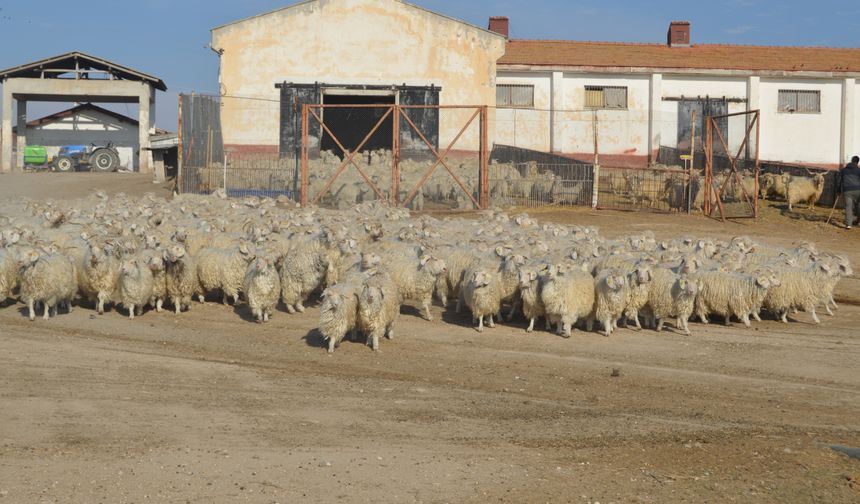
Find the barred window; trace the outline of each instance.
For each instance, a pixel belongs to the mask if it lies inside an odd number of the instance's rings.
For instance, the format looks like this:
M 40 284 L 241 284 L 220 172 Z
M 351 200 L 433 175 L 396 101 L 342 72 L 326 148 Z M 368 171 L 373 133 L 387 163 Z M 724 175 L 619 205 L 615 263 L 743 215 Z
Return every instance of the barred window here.
M 496 88 L 497 92 L 497 107 L 520 108 L 534 108 L 534 85 L 504 84 L 497 84 Z
M 627 96 L 628 87 L 614 86 L 585 86 L 585 107 L 591 109 L 627 109 L 628 105 Z
M 778 103 L 778 112 L 783 113 L 821 113 L 820 100 L 820 91 L 798 90 L 779 90 Z

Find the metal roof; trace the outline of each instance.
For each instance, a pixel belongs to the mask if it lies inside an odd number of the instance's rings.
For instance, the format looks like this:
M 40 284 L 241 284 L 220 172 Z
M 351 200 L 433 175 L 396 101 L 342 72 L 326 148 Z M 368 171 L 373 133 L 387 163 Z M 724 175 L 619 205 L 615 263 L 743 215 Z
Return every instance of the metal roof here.
M 144 81 L 151 83 L 154 88 L 163 91 L 167 90 L 165 83 L 159 78 L 113 62 L 77 51 L 67 53 L 14 67 L 0 71 L 0 82 L 9 78 L 42 78 L 42 70 L 61 70 L 66 69 L 72 71 L 76 70 L 76 62 L 79 69 L 88 69 L 106 71 L 123 80 Z

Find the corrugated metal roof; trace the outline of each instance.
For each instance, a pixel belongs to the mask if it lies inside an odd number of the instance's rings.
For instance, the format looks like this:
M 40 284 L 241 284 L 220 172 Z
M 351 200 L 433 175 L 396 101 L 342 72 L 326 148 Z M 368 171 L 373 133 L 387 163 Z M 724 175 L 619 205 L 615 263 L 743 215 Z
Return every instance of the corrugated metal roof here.
M 797 72 L 818 72 L 851 73 L 860 72 L 860 48 L 788 47 L 702 44 L 689 47 L 672 47 L 660 44 L 536 40 L 510 40 L 506 46 L 506 54 L 498 61 L 499 65 L 519 65 L 573 67 L 627 67 L 673 69 L 728 70 Z

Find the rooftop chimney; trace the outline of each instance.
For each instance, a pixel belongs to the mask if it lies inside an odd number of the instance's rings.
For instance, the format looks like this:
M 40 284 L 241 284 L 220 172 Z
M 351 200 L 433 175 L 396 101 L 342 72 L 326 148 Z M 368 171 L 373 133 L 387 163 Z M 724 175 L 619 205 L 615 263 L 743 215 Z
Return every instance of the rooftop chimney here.
M 686 21 L 671 21 L 668 33 L 668 40 L 667 42 L 670 47 L 691 47 L 690 23 Z
M 502 35 L 506 38 L 509 38 L 509 17 L 499 16 L 497 17 L 490 17 L 489 20 L 488 30 Z

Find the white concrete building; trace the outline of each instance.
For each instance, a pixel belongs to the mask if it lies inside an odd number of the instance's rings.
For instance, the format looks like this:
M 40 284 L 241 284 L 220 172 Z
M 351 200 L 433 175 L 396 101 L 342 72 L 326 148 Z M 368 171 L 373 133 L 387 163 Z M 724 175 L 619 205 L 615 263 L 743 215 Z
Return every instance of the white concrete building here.
M 110 142 L 116 147 L 119 155 L 121 168 L 135 170 L 139 169 L 139 126 L 137 120 L 92 104 L 87 103 L 31 121 L 27 123 L 25 145 L 38 145 L 46 147 L 49 157 L 55 157 L 62 146 L 71 145 L 86 145 L 90 144 L 103 145 Z
M 491 106 L 488 129 L 491 142 L 574 156 L 591 156 L 594 149 L 593 121 L 596 115 L 602 164 L 644 164 L 654 160 L 660 146 L 689 148 L 691 111 L 696 109 L 700 125 L 702 116 L 761 109 L 760 159 L 836 167 L 860 149 L 860 83 L 860 49 L 737 46 L 692 44 L 689 22 L 672 23 L 666 43 L 639 44 L 599 42 L 508 40 L 509 19 L 493 16 L 488 31 L 398 0 L 310 0 L 212 29 L 212 49 L 219 54 L 223 133 L 226 149 L 289 153 L 298 144 L 298 103 L 411 103 Z M 720 126 L 733 150 L 739 146 L 746 130 L 746 119 L 738 116 Z M 455 135 L 463 119 L 453 114 L 435 121 L 440 145 Z M 475 138 L 467 138 L 466 146 L 475 144 Z
M 586 157 L 593 153 L 593 116 L 597 111 L 600 159 L 610 158 L 609 163 L 642 164 L 654 160 L 660 146 L 690 148 L 690 110 L 697 109 L 701 133 L 701 117 L 710 109 L 713 115 L 760 109 L 761 119 L 760 159 L 832 167 L 840 166 L 860 150 L 860 102 L 856 98 L 860 85 L 860 49 L 710 45 L 691 44 L 690 23 L 672 22 L 666 44 L 641 44 L 598 42 L 508 40 L 505 55 L 498 61 L 497 85 L 501 99 L 510 88 L 520 94 L 520 103 L 499 102 L 494 137 L 500 143 Z M 746 130 L 745 117 L 730 118 L 723 128 L 731 150 L 739 148 Z M 500 32 L 508 34 L 507 20 L 495 20 Z

